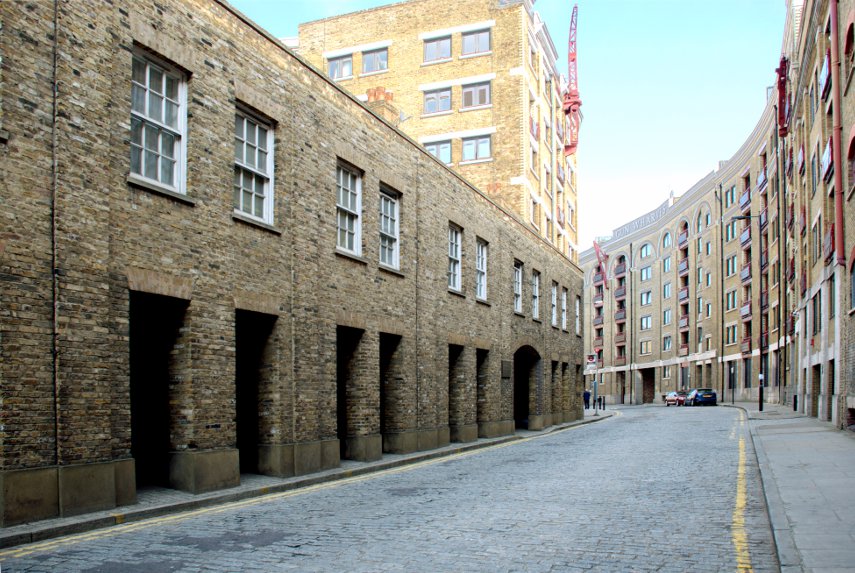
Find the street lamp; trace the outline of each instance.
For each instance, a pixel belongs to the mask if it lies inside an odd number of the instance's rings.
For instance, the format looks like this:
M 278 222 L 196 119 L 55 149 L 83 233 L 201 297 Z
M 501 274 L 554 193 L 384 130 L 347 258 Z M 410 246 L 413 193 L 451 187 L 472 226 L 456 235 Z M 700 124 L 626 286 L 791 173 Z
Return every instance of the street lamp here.
M 758 393 L 759 411 L 763 412 L 764 377 L 763 366 L 764 362 L 762 354 L 762 347 L 761 349 L 761 353 L 759 369 L 759 386 Z M 731 217 L 731 221 L 742 220 L 748 220 L 750 226 L 750 219 L 759 219 L 761 216 L 745 215 L 736 215 Z

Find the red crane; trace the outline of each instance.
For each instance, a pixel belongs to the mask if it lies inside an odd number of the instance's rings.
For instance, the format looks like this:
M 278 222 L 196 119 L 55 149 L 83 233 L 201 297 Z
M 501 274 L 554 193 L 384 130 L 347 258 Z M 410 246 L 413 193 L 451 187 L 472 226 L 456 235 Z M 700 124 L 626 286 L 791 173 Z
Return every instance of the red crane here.
M 568 48 L 568 88 L 564 95 L 563 109 L 569 123 L 568 136 L 564 149 L 565 156 L 575 153 L 578 144 L 579 130 L 581 119 L 580 108 L 582 103 L 578 87 L 577 74 L 577 50 L 576 45 L 578 5 L 574 5 L 570 25 Z

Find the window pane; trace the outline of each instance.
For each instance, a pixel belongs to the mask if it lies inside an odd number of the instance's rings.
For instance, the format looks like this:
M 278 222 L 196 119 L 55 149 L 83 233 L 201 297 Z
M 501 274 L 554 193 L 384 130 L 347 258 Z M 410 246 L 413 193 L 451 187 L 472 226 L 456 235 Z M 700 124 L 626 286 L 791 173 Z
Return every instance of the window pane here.
M 163 97 L 151 92 L 149 93 L 148 112 L 148 116 L 157 121 L 163 121 Z
M 145 176 L 153 180 L 157 180 L 157 155 L 150 151 L 145 151 Z
M 164 120 L 167 125 L 171 127 L 177 127 L 178 117 L 178 105 L 175 103 L 167 100 L 165 103 L 165 118 Z
M 156 68 L 150 66 L 149 71 L 149 90 L 154 93 L 161 94 L 163 93 L 163 73 Z
M 132 65 L 132 80 L 137 83 L 144 85 L 146 84 L 146 65 L 144 61 L 134 57 Z
M 145 92 L 144 88 L 135 84 L 132 84 L 132 110 L 141 113 L 145 113 Z
M 173 100 L 178 100 L 178 80 L 172 76 L 166 75 L 166 90 L 165 95 L 169 98 Z

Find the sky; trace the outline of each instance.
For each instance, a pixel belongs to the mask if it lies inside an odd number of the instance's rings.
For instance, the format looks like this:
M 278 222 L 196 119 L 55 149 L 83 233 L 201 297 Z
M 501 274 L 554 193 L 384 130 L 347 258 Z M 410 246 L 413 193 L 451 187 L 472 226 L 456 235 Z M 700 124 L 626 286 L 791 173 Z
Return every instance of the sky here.
M 760 119 L 781 53 L 787 0 L 536 0 L 534 7 L 546 24 L 559 55 L 558 69 L 566 76 L 566 57 L 572 5 L 578 4 L 577 48 L 578 78 L 583 118 L 578 147 L 578 174 L 580 250 L 588 249 L 596 237 L 611 235 L 612 230 L 652 210 L 667 199 L 672 190 L 677 197 L 736 152 Z M 231 4 L 277 38 L 296 36 L 299 23 L 392 3 L 387 0 L 230 0 Z

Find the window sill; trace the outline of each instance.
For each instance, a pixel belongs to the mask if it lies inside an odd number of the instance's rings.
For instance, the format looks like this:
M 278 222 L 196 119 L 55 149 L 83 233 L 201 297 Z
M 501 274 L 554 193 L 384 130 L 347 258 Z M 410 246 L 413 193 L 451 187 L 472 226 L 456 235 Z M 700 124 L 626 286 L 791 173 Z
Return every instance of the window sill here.
M 492 305 L 488 301 L 484 299 L 476 298 L 476 303 L 487 307 L 491 307 Z
M 363 72 L 357 77 L 361 78 L 375 76 L 384 74 L 389 72 L 388 68 L 383 70 L 380 70 L 368 72 Z
M 469 165 L 485 163 L 493 162 L 494 160 L 492 157 L 491 158 L 472 160 L 462 161 L 457 164 L 459 165 Z
M 3 144 L 7 143 L 10 137 L 10 133 L 6 130 L 2 128 L 2 125 L 0 125 L 0 143 L 4 143 Z
M 514 310 L 514 315 L 518 317 L 525 318 L 525 315 L 519 311 Z
M 853 308 L 849 310 L 847 314 L 850 316 L 855 316 L 855 308 Z
M 466 298 L 465 294 L 464 294 L 460 291 L 449 288 L 447 290 L 448 293 L 464 299 Z
M 385 273 L 387 273 L 401 278 L 405 278 L 405 274 L 398 269 L 385 265 L 381 263 L 378 267 L 379 270 Z
M 251 226 L 259 228 L 277 235 L 281 235 L 283 233 L 272 225 L 258 220 L 239 212 L 232 212 L 232 219 Z
M 464 107 L 458 109 L 458 112 L 461 113 L 473 111 L 477 111 L 490 109 L 493 107 L 491 102 L 491 104 L 480 105 L 476 106 Z
M 354 78 L 355 77 L 353 75 L 342 77 L 336 78 L 330 77 L 331 80 L 335 82 L 341 82 L 350 80 L 354 79 Z
M 186 195 L 167 188 L 150 181 L 145 180 L 134 175 L 130 174 L 127 179 L 127 183 L 132 186 L 156 193 L 157 194 L 171 198 L 191 206 L 195 206 L 195 201 Z
M 453 61 L 453 58 L 449 57 L 450 58 L 445 58 L 436 60 L 428 61 L 422 63 L 421 66 L 422 67 L 430 66 L 444 63 L 448 63 Z
M 533 322 L 535 322 L 541 324 L 542 324 L 542 320 L 541 319 L 536 317 L 532 317 Z
M 367 265 L 368 261 L 361 256 L 351 252 L 344 250 L 337 246 L 335 250 L 335 255 L 343 258 L 348 259 L 361 264 Z
M 423 119 L 451 115 L 455 112 L 452 110 L 444 110 L 442 111 L 422 114 L 421 117 Z
M 469 54 L 462 54 L 457 58 L 460 60 L 469 59 L 486 56 L 492 55 L 492 50 L 488 51 Z

